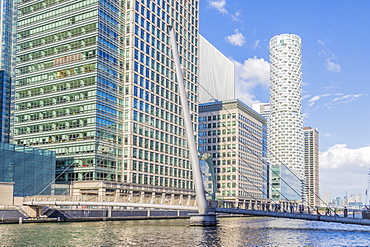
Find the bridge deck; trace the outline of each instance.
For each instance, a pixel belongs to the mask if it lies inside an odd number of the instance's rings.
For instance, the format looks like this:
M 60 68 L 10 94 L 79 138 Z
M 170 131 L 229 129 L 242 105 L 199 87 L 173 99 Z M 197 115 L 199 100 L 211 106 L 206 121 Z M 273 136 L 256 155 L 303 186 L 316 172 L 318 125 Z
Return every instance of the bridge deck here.
M 354 218 L 335 216 L 319 215 L 315 214 L 293 213 L 283 212 L 269 211 L 253 210 L 245 209 L 219 208 L 214 209 L 216 213 L 242 214 L 244 215 L 265 216 L 282 218 L 297 219 L 316 221 L 333 222 L 338 223 L 351 224 L 366 225 L 370 225 L 370 219 Z

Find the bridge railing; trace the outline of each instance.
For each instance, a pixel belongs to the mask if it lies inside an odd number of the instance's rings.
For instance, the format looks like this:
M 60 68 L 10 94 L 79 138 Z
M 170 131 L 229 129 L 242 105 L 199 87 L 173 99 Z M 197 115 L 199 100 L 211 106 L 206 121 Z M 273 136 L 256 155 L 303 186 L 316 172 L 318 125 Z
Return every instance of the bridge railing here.
M 241 209 L 261 211 L 269 211 L 291 213 L 297 213 L 309 215 L 321 215 L 337 217 L 357 218 L 358 219 L 364 218 L 365 219 L 370 219 L 370 210 L 354 209 L 347 209 L 346 214 L 344 208 L 331 208 L 328 210 L 324 207 L 308 207 L 298 202 L 274 202 L 266 200 L 245 200 L 241 201 L 225 200 L 218 200 L 216 201 L 211 201 L 211 207 L 216 208 L 216 207 L 220 208 Z
M 80 201 L 87 202 L 106 202 L 129 203 L 152 204 L 173 205 L 177 205 L 196 206 L 196 200 L 194 196 L 183 196 L 164 194 L 153 194 L 149 195 L 144 193 L 134 194 L 127 193 L 129 194 L 115 195 L 78 195 L 74 196 L 66 195 L 45 195 L 29 196 L 24 198 L 22 202 L 28 202 L 32 201 L 39 202 L 46 202 L 71 201 L 76 202 Z

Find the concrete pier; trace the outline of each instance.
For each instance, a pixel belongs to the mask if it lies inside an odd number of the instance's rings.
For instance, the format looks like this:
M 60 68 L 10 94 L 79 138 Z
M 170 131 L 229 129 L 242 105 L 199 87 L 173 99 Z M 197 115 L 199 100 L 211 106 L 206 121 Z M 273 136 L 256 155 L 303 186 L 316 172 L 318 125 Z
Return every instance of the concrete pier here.
M 191 226 L 216 226 L 217 224 L 217 217 L 215 213 L 209 213 L 207 214 L 190 214 L 190 222 L 189 222 Z

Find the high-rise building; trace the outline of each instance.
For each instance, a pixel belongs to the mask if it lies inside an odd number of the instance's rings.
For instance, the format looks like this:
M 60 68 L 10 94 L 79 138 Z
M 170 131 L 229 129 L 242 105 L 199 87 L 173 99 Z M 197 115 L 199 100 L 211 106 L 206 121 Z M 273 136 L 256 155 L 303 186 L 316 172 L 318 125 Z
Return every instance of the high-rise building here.
M 14 42 L 14 29 L 15 25 L 14 16 L 14 5 L 13 0 L 0 0 L 0 69 L 0 109 L 1 113 L 0 118 L 0 142 L 10 142 L 11 136 L 10 126 L 12 122 L 12 91 L 13 69 L 14 55 L 13 50 Z
M 169 24 L 175 28 L 179 50 L 189 97 L 189 103 L 195 130 L 198 110 L 197 98 L 198 86 L 198 0 L 181 1 L 177 0 L 167 1 L 163 0 L 123 1 L 112 0 L 50 1 L 24 0 L 19 2 L 17 83 L 15 134 L 15 140 L 18 144 L 45 148 L 56 151 L 57 159 L 57 174 L 67 171 L 58 179 L 58 183 L 87 180 L 102 180 L 122 183 L 122 187 L 169 188 L 187 192 L 193 192 L 192 176 L 184 128 L 182 124 L 182 116 L 168 31 Z
M 233 62 L 224 55 L 208 41 L 200 35 L 199 38 L 199 103 L 205 103 L 215 101 L 221 101 L 235 99 L 235 91 L 234 66 Z
M 281 166 L 283 165 L 294 170 L 300 179 L 304 179 L 304 150 L 303 127 L 303 117 L 301 111 L 301 40 L 299 36 L 292 34 L 283 34 L 273 37 L 270 41 L 270 109 L 271 113 L 268 122 L 268 158 L 272 168 L 275 172 L 272 173 L 272 185 L 276 188 L 272 192 L 272 199 L 276 200 L 285 199 L 281 195 L 282 180 L 277 176 L 281 174 Z M 293 188 L 298 194 L 303 194 L 302 187 L 298 186 Z M 296 198 L 287 198 L 290 200 Z
M 216 169 L 215 173 L 217 185 L 217 198 L 227 200 L 261 199 L 268 197 L 268 169 L 263 161 L 265 153 L 263 142 L 266 138 L 266 120 L 242 102 L 234 99 L 230 100 L 206 103 L 199 105 L 199 149 L 200 154 L 209 153 L 211 156 Z
M 308 204 L 314 206 L 320 206 L 320 201 L 318 197 L 319 195 L 319 134 L 317 130 L 310 127 L 304 127 L 304 149 L 305 153 L 304 157 L 305 161 L 305 189 L 306 199 Z

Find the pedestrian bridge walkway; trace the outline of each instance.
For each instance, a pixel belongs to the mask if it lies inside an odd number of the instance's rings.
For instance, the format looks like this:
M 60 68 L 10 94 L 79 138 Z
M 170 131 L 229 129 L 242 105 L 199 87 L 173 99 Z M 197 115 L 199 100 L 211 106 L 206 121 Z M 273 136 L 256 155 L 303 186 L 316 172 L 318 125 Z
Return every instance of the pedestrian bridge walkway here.
M 356 218 L 346 217 L 342 217 L 338 215 L 331 216 L 329 215 L 312 214 L 300 213 L 295 213 L 272 211 L 255 210 L 249 209 L 243 209 L 223 208 L 217 207 L 215 210 L 216 213 L 238 214 L 247 215 L 261 216 L 270 217 L 284 218 L 293 219 L 297 219 L 315 221 L 331 222 L 338 223 L 350 224 L 365 225 L 370 225 L 370 219 Z
M 24 198 L 23 205 L 33 207 L 41 207 L 45 206 L 52 207 L 66 207 L 70 206 L 76 208 L 81 208 L 81 209 L 94 207 L 105 208 L 112 208 L 131 209 L 135 208 L 144 209 L 152 208 L 159 209 L 164 209 L 190 211 L 196 211 L 197 209 L 196 201 L 194 197 L 180 198 L 176 198 L 170 195 L 165 195 L 158 197 L 154 195 L 149 197 L 142 194 L 136 196 L 110 197 L 85 196 L 81 197 L 67 196 L 34 196 Z M 267 217 L 271 217 L 317 221 L 363 225 L 370 225 L 370 219 L 363 219 L 361 214 L 357 214 L 355 219 L 355 212 L 348 217 L 344 217 L 337 214 L 332 215 L 322 215 L 308 210 L 300 212 L 288 212 L 285 210 L 275 210 L 269 210 L 264 207 L 258 207 L 258 202 L 249 201 L 249 203 L 242 205 L 244 208 L 233 207 L 233 203 L 229 202 L 218 202 L 214 201 L 209 210 L 218 214 L 234 214 L 249 215 Z M 245 208 L 246 205 L 249 205 L 253 207 Z M 256 204 L 258 209 L 253 209 Z

